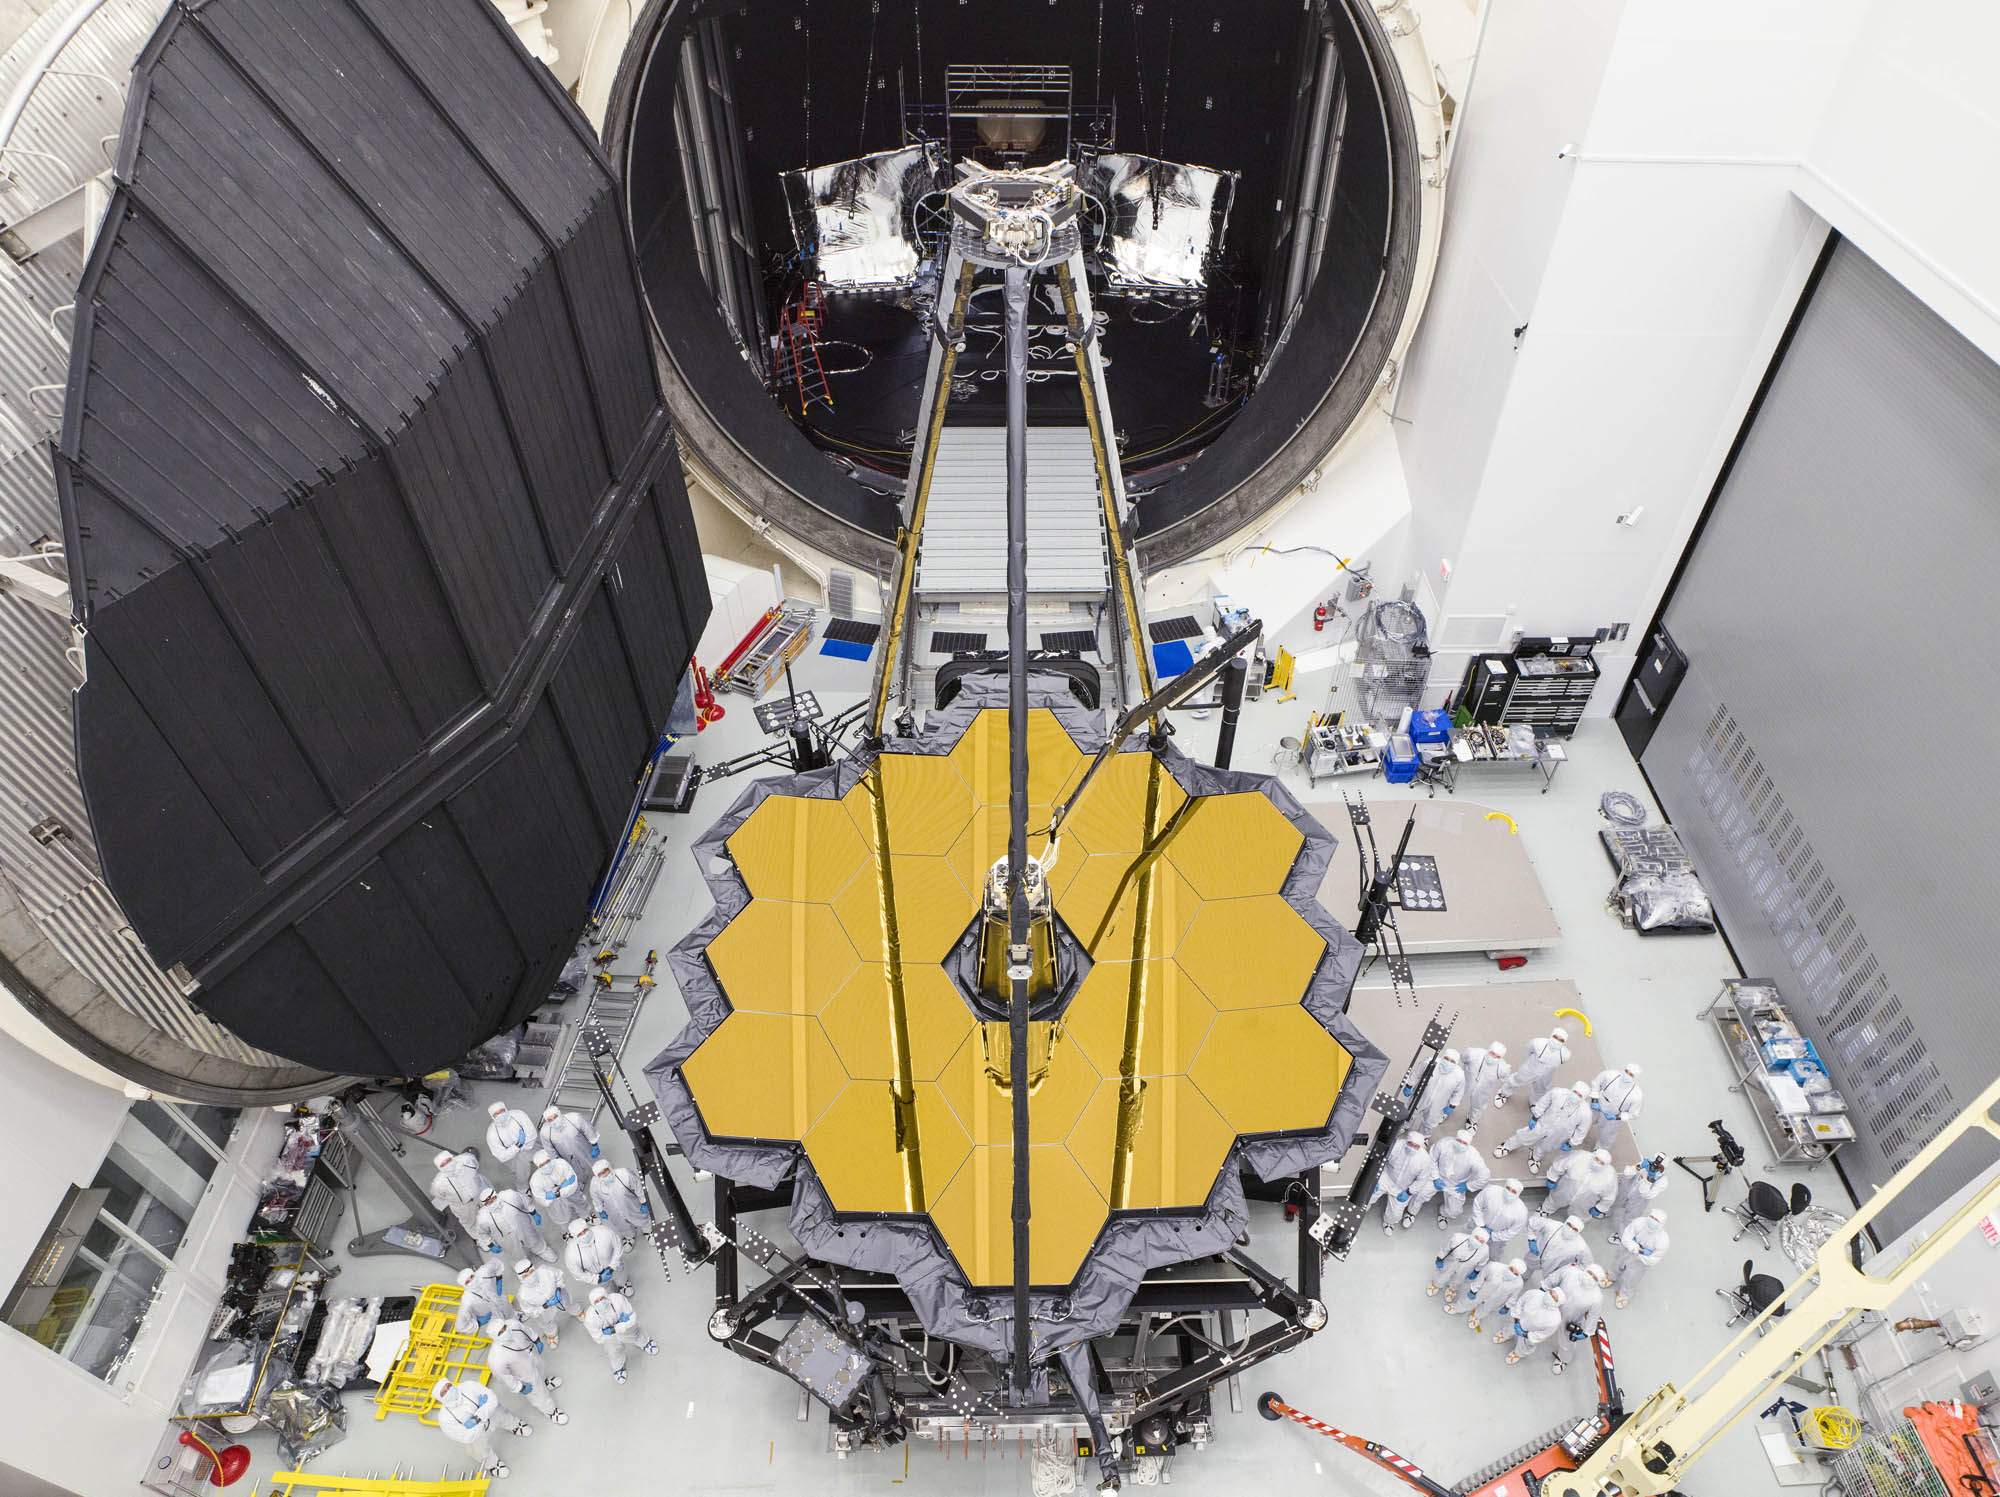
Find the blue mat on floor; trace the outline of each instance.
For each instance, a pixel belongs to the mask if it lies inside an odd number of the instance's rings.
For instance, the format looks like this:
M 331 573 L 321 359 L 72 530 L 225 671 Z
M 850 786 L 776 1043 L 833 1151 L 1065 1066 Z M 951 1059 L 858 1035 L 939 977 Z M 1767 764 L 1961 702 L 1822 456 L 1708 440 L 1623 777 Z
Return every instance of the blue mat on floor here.
M 821 643 L 820 654 L 852 660 L 861 661 L 868 659 L 873 649 L 873 643 L 855 643 L 827 638 Z
M 1192 666 L 1194 659 L 1192 648 L 1183 640 L 1172 640 L 1152 645 L 1156 678 L 1165 679 L 1185 672 Z

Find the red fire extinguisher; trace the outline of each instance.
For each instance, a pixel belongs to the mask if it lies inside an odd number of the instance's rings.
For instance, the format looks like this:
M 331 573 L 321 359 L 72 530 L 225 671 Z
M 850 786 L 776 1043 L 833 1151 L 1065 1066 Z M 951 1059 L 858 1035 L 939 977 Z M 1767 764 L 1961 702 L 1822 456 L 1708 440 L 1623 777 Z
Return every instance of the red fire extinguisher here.
M 1322 601 L 1315 606 L 1313 617 L 1313 626 L 1314 632 L 1323 632 L 1327 623 L 1332 615 L 1332 607 L 1328 602 Z
M 726 711 L 717 699 L 705 668 L 695 665 L 694 670 L 694 696 L 697 713 L 697 731 L 703 730 L 711 723 L 723 717 Z

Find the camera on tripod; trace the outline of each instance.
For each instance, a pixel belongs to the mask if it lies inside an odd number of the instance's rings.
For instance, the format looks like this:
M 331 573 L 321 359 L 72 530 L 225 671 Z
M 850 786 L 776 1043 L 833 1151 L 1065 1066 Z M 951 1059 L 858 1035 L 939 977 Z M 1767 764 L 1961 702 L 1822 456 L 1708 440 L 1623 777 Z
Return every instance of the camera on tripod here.
M 1745 1150 L 1719 1118 L 1707 1124 L 1718 1145 L 1718 1151 L 1712 1156 L 1675 1156 L 1675 1163 L 1703 1184 L 1704 1211 L 1713 1211 L 1714 1201 L 1711 1188 L 1715 1182 L 1735 1169 L 1743 1167 L 1747 1156 Z M 1708 1165 L 1713 1173 L 1704 1173 L 1697 1165 Z

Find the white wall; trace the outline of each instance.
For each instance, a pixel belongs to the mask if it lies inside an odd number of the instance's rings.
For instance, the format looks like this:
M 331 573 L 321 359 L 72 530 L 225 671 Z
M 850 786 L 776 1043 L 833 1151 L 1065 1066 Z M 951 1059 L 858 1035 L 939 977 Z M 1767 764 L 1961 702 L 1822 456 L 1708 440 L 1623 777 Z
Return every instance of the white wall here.
M 12 1286 L 71 1184 L 87 1184 L 104 1157 L 129 1105 L 122 1094 L 86 1081 L 36 1055 L 0 1033 L 0 1134 L 20 1145 L 9 1150 L 7 1211 L 0 1212 L 0 1279 Z M 13 1329 L 0 1326 L 0 1408 L 7 1410 L 7 1461 L 33 1475 L 84 1494 L 128 1490 L 158 1431 L 157 1417 L 139 1413 L 102 1383 Z M 123 1462 L 101 1462 L 107 1447 L 124 1453 Z
M 87 1496 L 132 1490 L 161 1432 L 217 1302 L 230 1246 L 243 1235 L 264 1169 L 274 1157 L 281 1124 L 274 1112 L 246 1114 L 226 1163 L 209 1183 L 177 1261 L 181 1267 L 124 1366 L 118 1385 L 108 1385 L 10 1327 L 0 1326 L 0 1408 L 5 1410 L 5 1459 L 23 1472 Z M 87 1184 L 108 1152 L 130 1103 L 120 1092 L 95 1085 L 36 1055 L 0 1032 L 0 1136 L 9 1140 L 7 1209 L 0 1213 L 0 1285 L 12 1286 L 71 1184 Z
M 1451 204 L 1440 284 L 1399 398 L 1399 435 L 1412 493 L 1419 563 L 1452 568 L 1440 590 L 1447 615 L 1508 615 L 1522 633 L 1573 633 L 1624 622 L 1639 631 L 1653 613 L 1811 267 L 1826 221 L 1853 233 L 1859 214 L 1815 170 L 1863 195 L 1897 237 L 1925 246 L 1967 280 L 2000 278 L 1977 251 L 1991 208 L 1967 209 L 1965 183 L 1989 178 L 2000 136 L 1975 87 L 1981 37 L 2000 23 L 1967 0 L 1924 8 L 1922 35 L 1902 39 L 1895 7 L 1866 0 L 1627 0 L 1623 5 L 1493 0 L 1447 195 Z M 1592 710 L 1609 711 L 1637 638 L 1599 651 L 1610 680 Z M 1895 165 L 1915 155 L 1933 168 L 1911 175 Z M 1438 662 L 1445 685 L 1463 657 Z M 1635 529 L 1615 520 L 1644 506 Z

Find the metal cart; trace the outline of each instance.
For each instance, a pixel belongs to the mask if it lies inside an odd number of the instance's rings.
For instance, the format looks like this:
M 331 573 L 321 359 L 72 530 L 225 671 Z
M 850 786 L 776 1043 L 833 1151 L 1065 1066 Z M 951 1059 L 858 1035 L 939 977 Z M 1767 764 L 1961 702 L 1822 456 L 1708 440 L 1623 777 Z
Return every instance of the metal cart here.
M 1764 980 L 1727 978 L 1717 998 L 1696 1017 L 1715 1028 L 1737 1079 L 1729 1089 L 1746 1097 L 1774 1156 L 1771 1168 L 1784 1165 L 1814 1166 L 1830 1158 L 1837 1147 L 1855 1135 L 1844 1113 L 1800 1115 L 1779 1112 L 1761 1079 L 1766 1073 L 1759 1041 L 1745 1022 L 1738 1000 L 1739 994 L 1754 991 L 1758 1005 L 1785 1013 L 1773 985 Z

